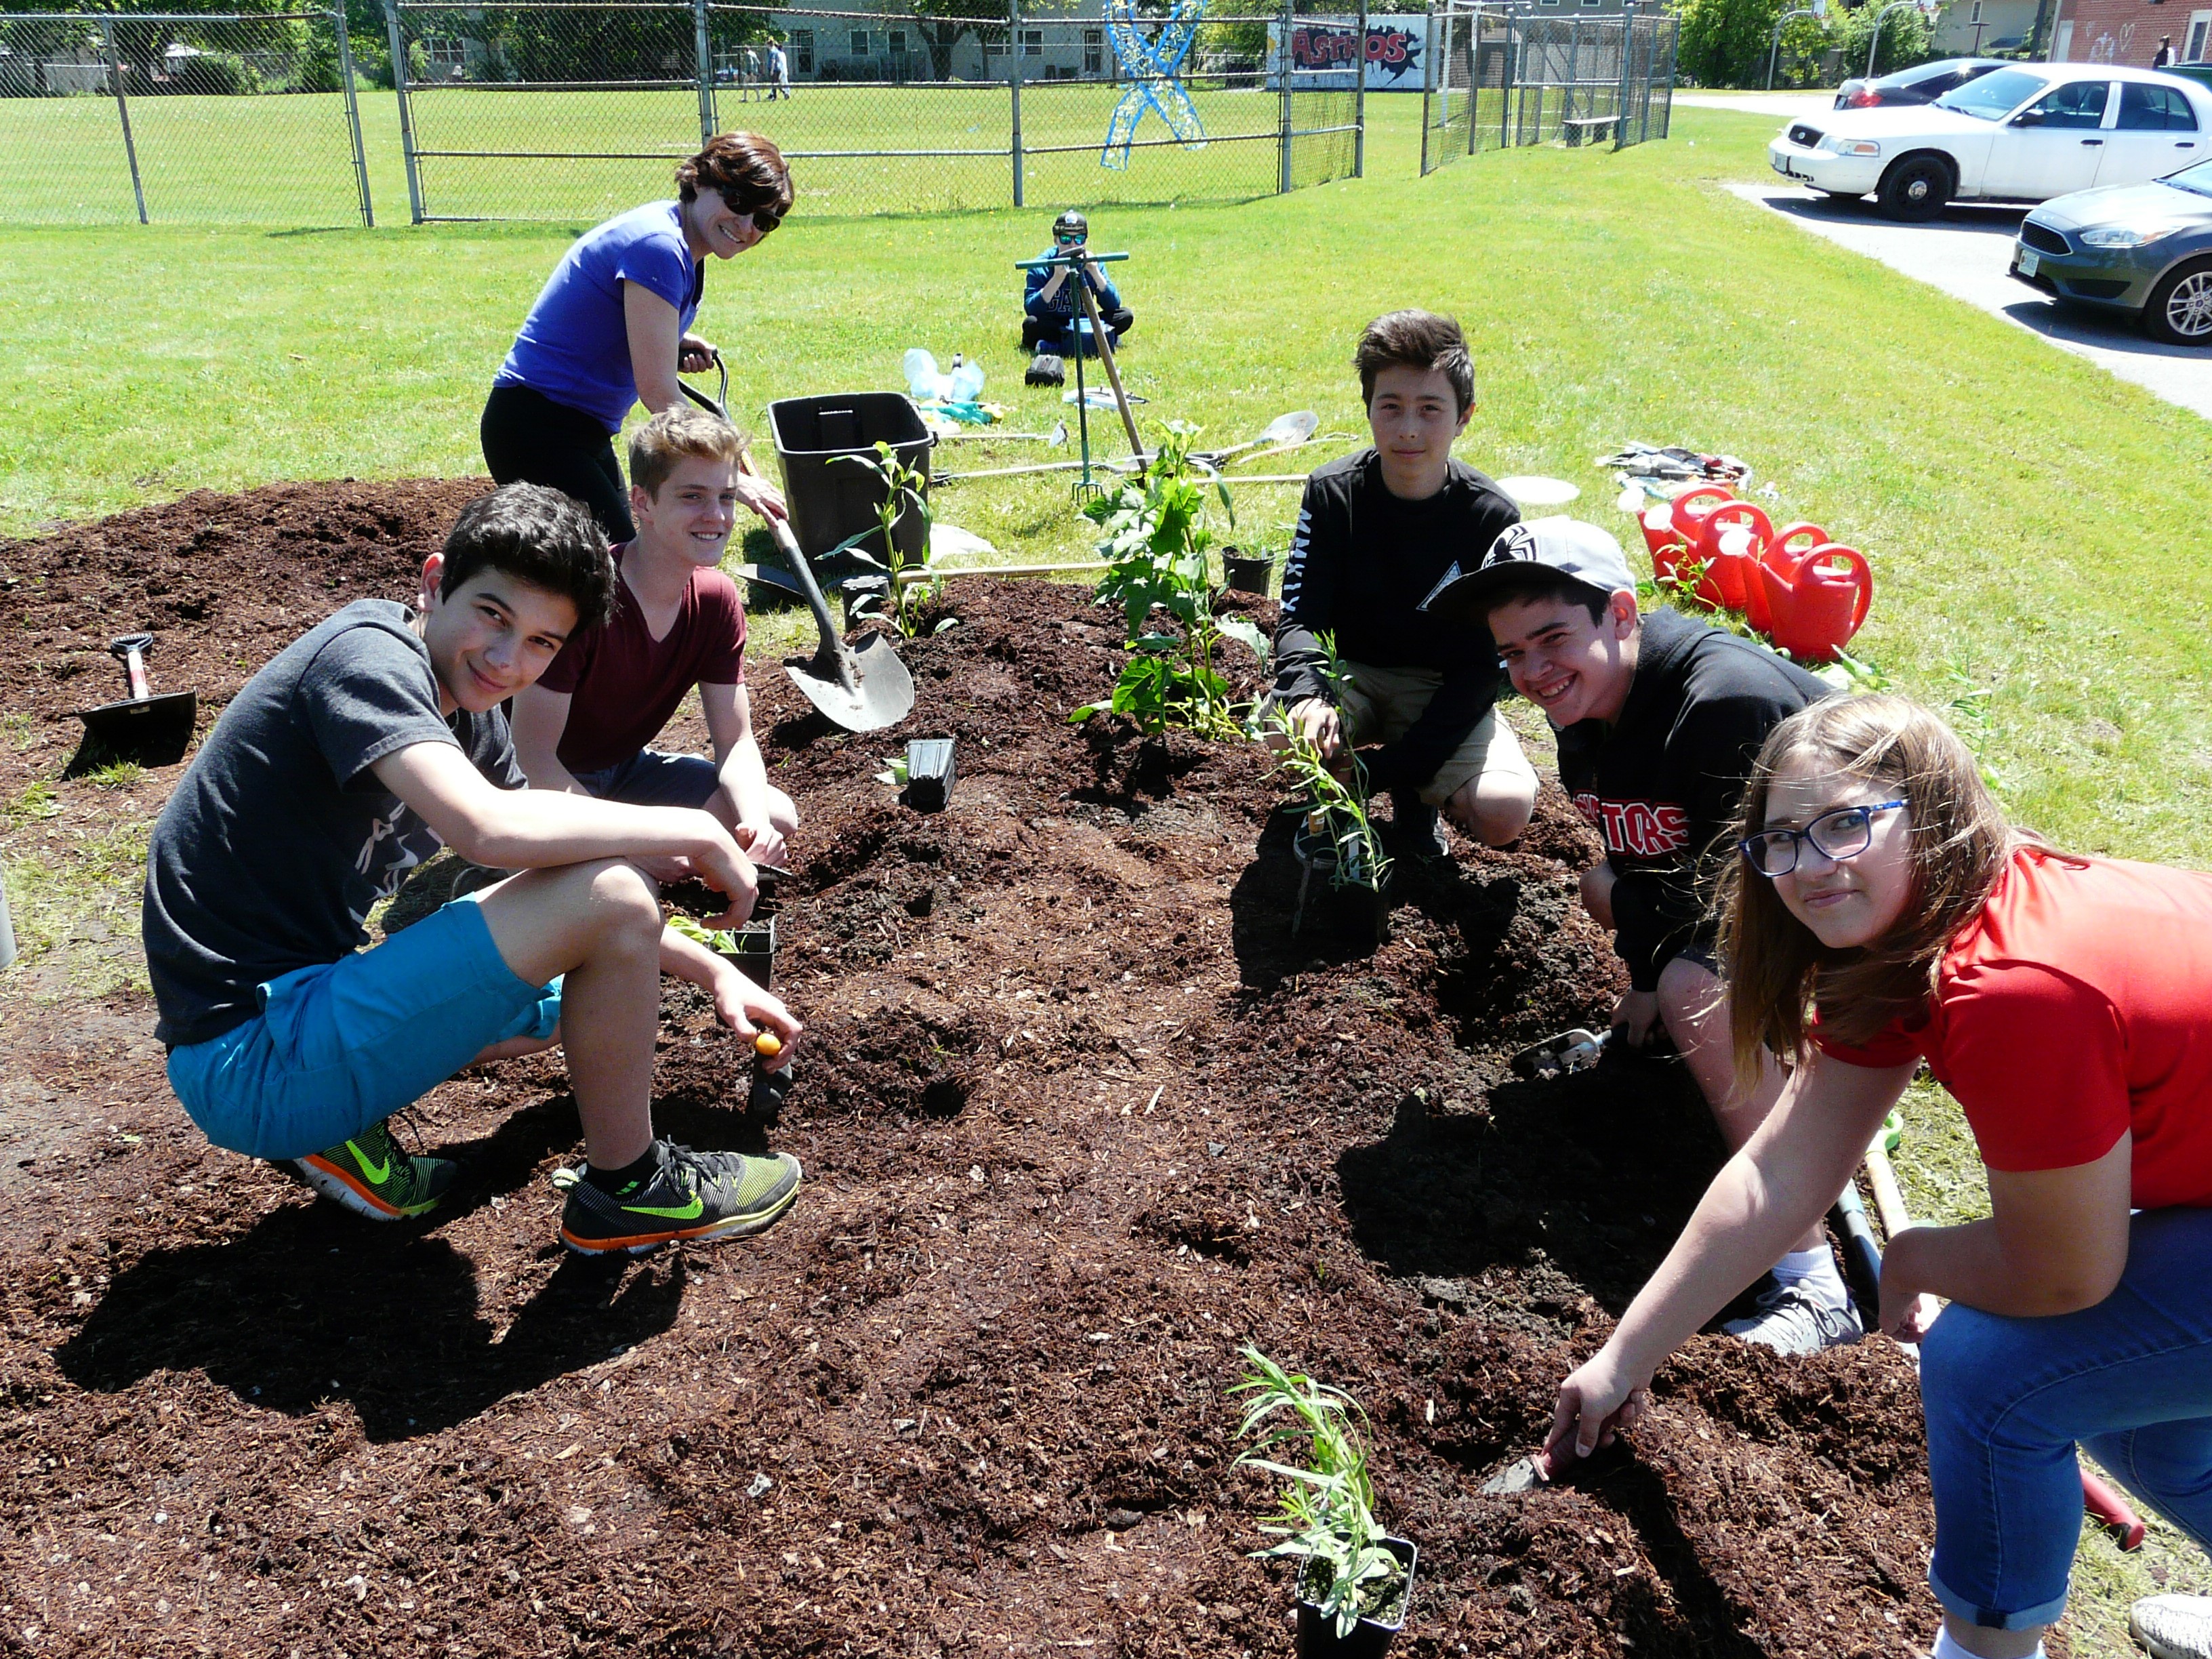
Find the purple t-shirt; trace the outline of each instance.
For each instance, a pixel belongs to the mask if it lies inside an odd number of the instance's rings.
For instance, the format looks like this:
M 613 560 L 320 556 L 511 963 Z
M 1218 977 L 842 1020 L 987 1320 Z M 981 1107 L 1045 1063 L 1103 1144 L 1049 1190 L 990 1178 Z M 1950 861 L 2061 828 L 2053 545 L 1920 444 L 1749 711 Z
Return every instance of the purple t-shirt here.
M 683 234 L 678 201 L 647 204 L 601 224 L 577 240 L 545 283 L 495 379 L 495 386 L 526 386 L 550 399 L 594 416 L 611 434 L 618 431 L 638 395 L 627 334 L 622 283 L 634 281 L 677 309 L 681 330 L 690 330 L 703 292 L 703 261 L 695 260 Z

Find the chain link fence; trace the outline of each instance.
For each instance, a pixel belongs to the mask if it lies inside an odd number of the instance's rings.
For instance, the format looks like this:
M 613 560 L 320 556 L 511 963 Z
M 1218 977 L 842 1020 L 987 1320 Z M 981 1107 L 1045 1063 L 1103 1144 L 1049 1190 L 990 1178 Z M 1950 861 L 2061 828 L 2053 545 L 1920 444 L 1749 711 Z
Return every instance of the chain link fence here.
M 1604 142 L 1615 149 L 1668 135 L 1675 70 L 1677 20 L 1667 15 L 1639 15 L 1634 9 L 1612 17 L 1541 17 L 1497 8 L 1449 6 L 1430 13 L 1431 36 L 1437 43 L 1424 92 L 1422 170 L 1425 174 L 1466 154 L 1559 141 L 1571 147 Z
M 1210 17 L 1187 3 L 1162 15 L 1025 10 L 1020 1 L 941 0 L 927 13 L 777 8 L 691 0 L 390 0 L 386 6 L 413 217 L 595 219 L 665 191 L 672 167 L 714 131 L 738 126 L 772 137 L 791 163 L 800 212 L 839 215 L 1025 205 L 1030 201 L 1133 204 L 1251 198 L 1358 172 L 1364 65 L 1349 60 L 1320 76 L 1293 72 L 1288 58 L 1307 0 L 1264 13 Z
M 0 15 L 0 221 L 37 223 L 255 222 L 300 227 L 374 222 L 350 52 L 343 11 L 281 14 Z

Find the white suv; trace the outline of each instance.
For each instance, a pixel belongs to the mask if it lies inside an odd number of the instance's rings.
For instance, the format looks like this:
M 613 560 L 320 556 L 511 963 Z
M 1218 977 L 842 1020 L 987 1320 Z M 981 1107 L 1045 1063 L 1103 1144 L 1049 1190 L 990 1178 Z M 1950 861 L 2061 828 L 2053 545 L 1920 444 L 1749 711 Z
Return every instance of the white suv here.
M 1929 220 L 1952 199 L 2035 202 L 2090 187 L 2146 181 L 2212 155 L 2212 88 L 2181 77 L 2119 65 L 2033 64 L 1999 70 L 1967 82 L 1926 106 L 1838 110 L 1791 122 L 1769 145 L 1773 170 L 1827 194 L 1851 198 L 1875 192 L 1883 212 L 1899 220 Z

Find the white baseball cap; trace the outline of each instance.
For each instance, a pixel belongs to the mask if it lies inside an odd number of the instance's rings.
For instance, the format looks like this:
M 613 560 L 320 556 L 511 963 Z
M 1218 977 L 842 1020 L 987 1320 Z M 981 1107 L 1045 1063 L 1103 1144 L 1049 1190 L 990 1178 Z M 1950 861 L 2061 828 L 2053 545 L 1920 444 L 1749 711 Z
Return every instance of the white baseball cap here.
M 1601 527 L 1563 515 L 1521 522 L 1499 533 L 1473 570 L 1463 570 L 1456 562 L 1419 605 L 1419 610 L 1449 615 L 1476 611 L 1486 592 L 1521 570 L 1534 566 L 1555 570 L 1604 597 L 1616 592 L 1636 592 L 1636 583 L 1619 541 Z

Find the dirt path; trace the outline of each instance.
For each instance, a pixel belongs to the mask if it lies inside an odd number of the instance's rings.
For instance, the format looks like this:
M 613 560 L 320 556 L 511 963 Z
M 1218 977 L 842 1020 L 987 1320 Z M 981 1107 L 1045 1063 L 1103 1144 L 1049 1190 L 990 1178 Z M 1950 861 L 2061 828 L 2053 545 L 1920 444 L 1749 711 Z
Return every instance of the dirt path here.
M 761 1239 L 605 1267 L 565 1256 L 546 1178 L 579 1143 L 558 1066 L 544 1059 L 463 1076 L 423 1103 L 425 1139 L 469 1160 L 469 1185 L 433 1226 L 376 1227 L 349 1218 L 260 1165 L 205 1148 L 166 1096 L 143 998 L 40 1001 L 16 982 L 0 996 L 0 1066 L 55 1123 L 0 1193 L 1 1651 L 45 1654 L 1274 1655 L 1290 1651 L 1285 1571 L 1245 1559 L 1265 1483 L 1231 1469 L 1236 1349 L 1247 1340 L 1356 1391 L 1370 1412 L 1387 1519 L 1423 1549 L 1407 1654 L 1905 1655 L 1933 1634 L 1923 1574 L 1930 1523 L 1913 1377 L 1881 1345 L 1790 1364 L 1708 1338 L 1661 1376 L 1652 1428 L 1571 1486 L 1508 1499 L 1477 1489 L 1539 1435 L 1557 1376 L 1596 1342 L 1681 1224 L 1719 1150 L 1677 1073 L 1633 1061 L 1540 1087 L 1507 1080 L 1503 1053 L 1609 1006 L 1612 958 L 1570 901 L 1587 842 L 1554 793 L 1520 849 L 1407 874 L 1389 944 L 1371 952 L 1290 938 L 1289 824 L 1258 753 L 1066 721 L 1118 668 L 1117 632 L 1071 588 L 968 582 L 958 629 L 903 647 L 923 695 L 909 731 L 853 738 L 822 728 L 771 665 L 754 669 L 773 774 L 806 814 L 780 972 L 813 1038 L 779 1127 L 746 1121 L 744 1066 L 684 987 L 670 995 L 657 1079 L 660 1128 L 694 1145 L 789 1149 L 810 1176 L 793 1214 Z M 59 771 L 81 678 L 125 610 L 167 631 L 156 669 L 216 704 L 285 636 L 351 593 L 404 592 L 467 484 L 205 496 L 1 553 L 0 629 L 23 643 L 0 678 L 42 740 L 0 759 L 6 794 Z M 956 735 L 961 780 L 949 813 L 916 816 L 870 775 L 907 734 Z M 105 832 L 155 811 L 166 779 L 118 792 L 63 784 L 58 817 L 11 830 L 15 846 Z

